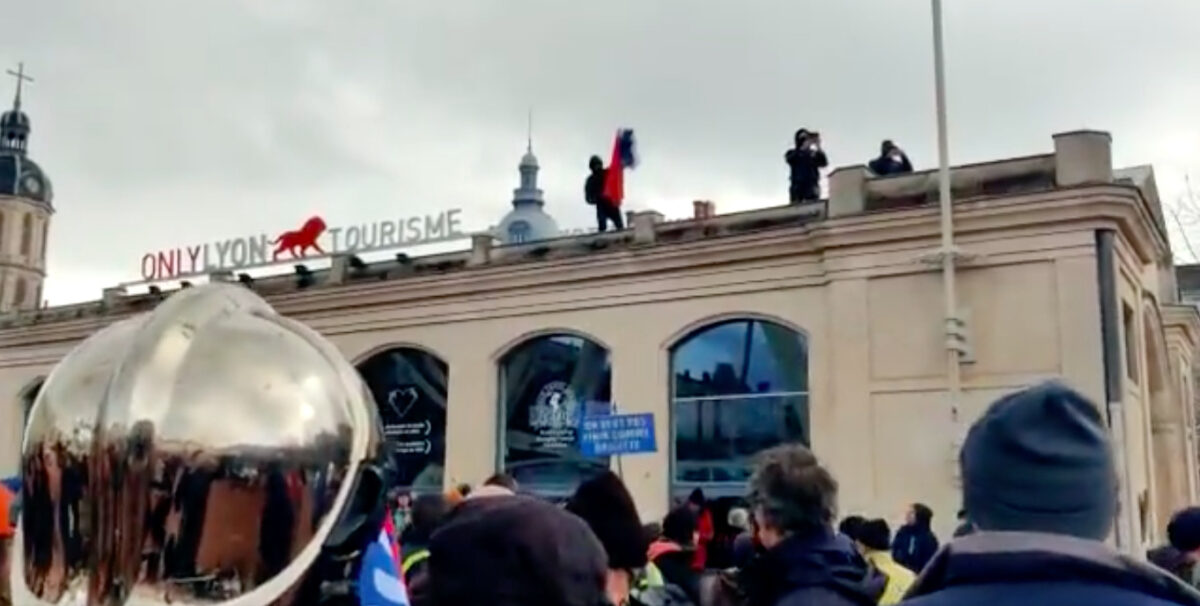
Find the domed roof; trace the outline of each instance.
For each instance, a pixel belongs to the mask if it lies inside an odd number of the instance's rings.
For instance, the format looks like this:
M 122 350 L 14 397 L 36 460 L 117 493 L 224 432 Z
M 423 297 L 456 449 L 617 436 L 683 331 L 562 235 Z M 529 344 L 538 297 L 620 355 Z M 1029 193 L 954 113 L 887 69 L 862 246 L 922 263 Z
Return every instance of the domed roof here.
M 18 109 L 11 109 L 0 114 L 0 129 L 20 129 L 29 130 L 30 126 L 30 121 L 28 115 Z
M 515 206 L 501 221 L 496 228 L 495 238 L 506 244 L 516 244 L 558 237 L 561 233 L 554 219 L 542 209 L 541 205 L 524 204 Z
M 530 143 L 518 167 L 521 178 L 520 185 L 513 193 L 513 208 L 501 221 L 495 229 L 494 236 L 504 244 L 516 244 L 558 237 L 561 234 L 556 222 L 544 209 L 543 191 L 537 187 L 537 176 L 539 165 Z
M 0 150 L 0 195 L 9 195 L 27 198 L 50 204 L 53 198 L 53 191 L 50 179 L 34 161 L 13 150 Z

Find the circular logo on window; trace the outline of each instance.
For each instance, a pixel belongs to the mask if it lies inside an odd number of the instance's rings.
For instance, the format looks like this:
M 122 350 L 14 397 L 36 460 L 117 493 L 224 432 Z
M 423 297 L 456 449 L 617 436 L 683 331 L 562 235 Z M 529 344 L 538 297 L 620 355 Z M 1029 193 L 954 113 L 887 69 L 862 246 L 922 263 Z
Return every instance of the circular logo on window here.
M 574 426 L 578 411 L 578 403 L 568 384 L 561 381 L 555 381 L 546 384 L 540 391 L 534 404 L 530 410 L 530 427 L 537 429 L 565 428 Z

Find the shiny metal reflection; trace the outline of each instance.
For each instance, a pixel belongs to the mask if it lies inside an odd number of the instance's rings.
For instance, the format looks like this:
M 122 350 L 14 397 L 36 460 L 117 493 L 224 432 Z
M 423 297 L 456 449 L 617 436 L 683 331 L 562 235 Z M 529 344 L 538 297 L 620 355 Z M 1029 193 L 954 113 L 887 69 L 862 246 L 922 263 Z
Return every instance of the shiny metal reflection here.
M 51 372 L 32 410 L 23 450 L 23 512 L 13 550 L 12 582 L 14 604 L 254 604 L 298 604 L 301 586 L 345 500 L 360 461 L 373 457 L 380 441 L 371 416 L 374 407 L 357 374 L 330 343 L 303 325 L 279 316 L 247 288 L 213 283 L 177 292 L 151 313 L 109 326 L 77 347 Z

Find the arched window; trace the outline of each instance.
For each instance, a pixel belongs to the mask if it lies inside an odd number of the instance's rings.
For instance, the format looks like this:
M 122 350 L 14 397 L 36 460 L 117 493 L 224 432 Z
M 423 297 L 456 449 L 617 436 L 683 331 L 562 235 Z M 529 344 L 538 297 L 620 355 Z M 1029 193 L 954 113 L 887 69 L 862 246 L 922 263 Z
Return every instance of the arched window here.
M 377 404 L 387 443 L 398 473 L 397 484 L 419 491 L 441 492 L 444 464 L 448 377 L 448 365 L 435 355 L 415 348 L 397 347 L 375 354 L 357 366 Z
M 528 222 L 522 220 L 518 220 L 511 223 L 508 227 L 508 239 L 509 243 L 517 244 L 526 242 L 531 239 L 531 228 Z
M 18 277 L 15 284 L 13 307 L 19 307 L 24 305 L 27 293 L 26 279 Z
M 674 427 L 672 495 L 681 498 L 696 487 L 702 487 L 708 496 L 743 495 L 753 456 L 762 450 L 784 443 L 809 443 L 808 350 L 805 336 L 780 324 L 753 319 L 737 319 L 706 326 L 683 339 L 671 350 L 672 410 Z
M 516 478 L 523 490 L 551 498 L 569 496 L 580 482 L 609 468 L 608 457 L 583 457 L 580 452 L 577 427 L 582 416 L 611 409 L 611 369 L 609 352 L 603 346 L 584 338 L 566 334 L 556 334 L 536 337 L 521 343 L 500 360 L 500 409 L 502 413 L 501 444 L 503 469 Z
M 32 214 L 26 213 L 22 220 L 22 228 L 20 244 L 20 254 L 28 256 L 31 253 L 33 229 L 32 223 L 33 219 Z

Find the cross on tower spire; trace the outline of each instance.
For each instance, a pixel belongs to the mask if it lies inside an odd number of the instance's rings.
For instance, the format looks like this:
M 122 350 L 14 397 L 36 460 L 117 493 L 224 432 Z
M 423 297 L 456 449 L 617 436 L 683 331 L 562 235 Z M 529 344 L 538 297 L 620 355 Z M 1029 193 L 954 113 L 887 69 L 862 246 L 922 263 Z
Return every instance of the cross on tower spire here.
M 527 152 L 532 153 L 532 118 L 533 110 L 531 106 L 528 110 L 527 131 Z
M 23 68 L 23 62 L 19 62 L 16 71 L 9 69 L 6 73 L 16 78 L 17 83 L 13 107 L 14 111 L 19 111 L 20 109 L 22 87 L 24 82 L 32 82 L 34 81 L 32 77 L 25 75 Z

